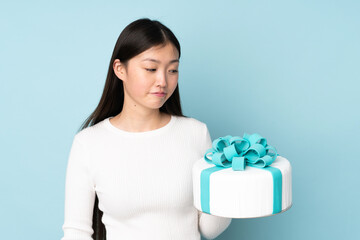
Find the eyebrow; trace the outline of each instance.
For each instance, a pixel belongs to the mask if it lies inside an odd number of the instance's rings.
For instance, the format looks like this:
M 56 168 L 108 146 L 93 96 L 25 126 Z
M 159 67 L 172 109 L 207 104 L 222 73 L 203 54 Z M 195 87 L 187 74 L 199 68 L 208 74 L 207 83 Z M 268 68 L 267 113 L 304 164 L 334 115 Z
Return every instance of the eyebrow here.
M 141 61 L 150 61 L 158 63 L 160 63 L 160 61 L 155 59 L 150 58 L 146 58 Z M 173 59 L 175 60 L 171 60 L 169 63 L 179 62 L 179 60 L 177 59 Z

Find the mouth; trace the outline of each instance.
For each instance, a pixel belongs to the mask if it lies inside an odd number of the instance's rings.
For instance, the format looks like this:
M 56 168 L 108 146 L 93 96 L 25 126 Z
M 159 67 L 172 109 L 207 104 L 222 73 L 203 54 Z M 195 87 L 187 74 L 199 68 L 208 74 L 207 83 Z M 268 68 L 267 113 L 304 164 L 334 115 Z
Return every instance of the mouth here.
M 153 92 L 155 93 L 151 93 L 159 97 L 162 97 L 166 95 L 166 92 Z

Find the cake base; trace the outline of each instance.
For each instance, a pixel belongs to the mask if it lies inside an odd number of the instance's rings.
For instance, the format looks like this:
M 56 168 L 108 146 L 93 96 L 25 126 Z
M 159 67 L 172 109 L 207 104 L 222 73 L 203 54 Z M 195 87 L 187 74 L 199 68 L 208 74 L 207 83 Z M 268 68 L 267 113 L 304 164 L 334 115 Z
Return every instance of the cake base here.
M 274 216 L 284 212 L 288 210 L 292 207 L 292 204 L 285 209 L 278 213 L 274 214 L 270 214 L 262 216 L 250 217 L 236 217 L 236 219 L 249 219 L 260 218 Z M 222 217 L 227 217 L 229 216 L 224 216 L 220 215 L 208 214 L 210 215 Z M 207 214 L 209 213 L 204 213 Z

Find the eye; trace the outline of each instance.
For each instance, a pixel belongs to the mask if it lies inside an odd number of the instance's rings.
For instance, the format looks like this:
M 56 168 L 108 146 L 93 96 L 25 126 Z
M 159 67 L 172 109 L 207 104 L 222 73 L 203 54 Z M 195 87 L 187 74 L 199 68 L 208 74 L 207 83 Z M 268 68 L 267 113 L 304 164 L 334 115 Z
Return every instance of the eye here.
M 170 70 L 171 73 L 177 73 L 179 71 L 175 69 L 174 70 Z
M 153 72 L 157 70 L 155 69 L 150 69 L 146 68 L 146 71 Z

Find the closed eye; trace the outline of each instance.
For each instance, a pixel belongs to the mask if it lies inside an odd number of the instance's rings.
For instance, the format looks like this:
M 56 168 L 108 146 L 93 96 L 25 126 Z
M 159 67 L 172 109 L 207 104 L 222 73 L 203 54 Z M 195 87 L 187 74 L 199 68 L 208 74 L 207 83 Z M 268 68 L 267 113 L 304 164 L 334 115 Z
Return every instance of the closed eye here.
M 157 70 L 155 69 L 144 68 L 147 70 L 145 71 L 154 72 Z M 176 73 L 179 71 L 175 69 L 174 70 L 170 70 L 171 73 Z

